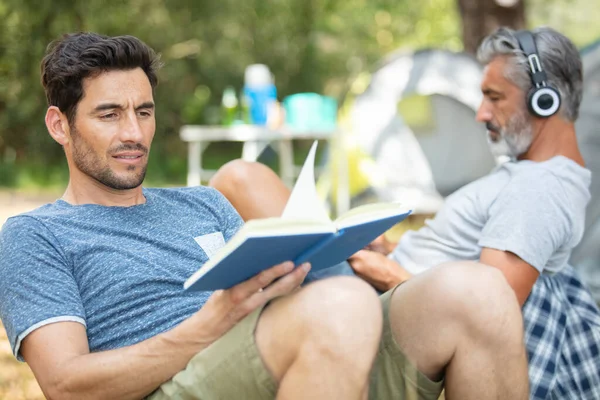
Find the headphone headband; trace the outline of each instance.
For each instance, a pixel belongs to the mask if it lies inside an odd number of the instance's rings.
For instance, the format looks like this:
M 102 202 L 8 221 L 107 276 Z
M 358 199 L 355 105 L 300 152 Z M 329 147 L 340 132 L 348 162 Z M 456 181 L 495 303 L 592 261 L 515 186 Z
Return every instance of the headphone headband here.
M 533 35 L 530 31 L 524 30 L 516 32 L 516 38 L 522 51 L 523 51 L 528 60 L 530 68 L 530 75 L 533 83 L 536 88 L 546 86 L 546 81 L 547 79 L 546 74 L 542 67 Z

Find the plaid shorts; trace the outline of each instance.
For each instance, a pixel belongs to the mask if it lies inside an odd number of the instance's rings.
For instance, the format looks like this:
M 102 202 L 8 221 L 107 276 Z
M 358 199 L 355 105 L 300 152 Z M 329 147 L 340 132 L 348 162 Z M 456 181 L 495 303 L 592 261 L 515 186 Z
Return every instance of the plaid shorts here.
M 529 361 L 530 399 L 582 399 L 589 400 L 600 399 L 600 312 L 590 293 L 584 286 L 572 267 L 568 266 L 555 275 L 542 274 L 538 279 L 523 309 L 525 328 L 525 339 Z

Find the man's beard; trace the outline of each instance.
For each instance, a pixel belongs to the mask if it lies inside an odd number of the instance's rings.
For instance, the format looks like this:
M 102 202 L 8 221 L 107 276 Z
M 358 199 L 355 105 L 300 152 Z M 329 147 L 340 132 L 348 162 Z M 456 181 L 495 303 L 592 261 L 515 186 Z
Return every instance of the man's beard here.
M 526 152 L 529 148 L 533 140 L 533 131 L 531 123 L 527 118 L 527 114 L 522 112 L 514 115 L 508 122 L 505 128 L 498 127 L 489 122 L 485 123 L 488 130 L 487 138 L 490 149 L 494 156 L 508 156 L 515 159 Z M 500 136 L 494 139 L 490 132 L 494 132 Z
M 72 140 L 72 151 L 73 161 L 75 165 L 80 171 L 96 180 L 103 185 L 116 190 L 126 190 L 135 188 L 141 185 L 145 177 L 147 165 L 137 167 L 132 165 L 127 168 L 128 171 L 135 171 L 138 167 L 140 172 L 128 174 L 124 177 L 118 176 L 110 167 L 93 149 L 90 145 L 80 134 L 74 126 L 70 128 Z M 134 144 L 122 144 L 108 151 L 109 155 L 124 151 L 141 151 L 147 156 L 149 150 L 139 142 Z

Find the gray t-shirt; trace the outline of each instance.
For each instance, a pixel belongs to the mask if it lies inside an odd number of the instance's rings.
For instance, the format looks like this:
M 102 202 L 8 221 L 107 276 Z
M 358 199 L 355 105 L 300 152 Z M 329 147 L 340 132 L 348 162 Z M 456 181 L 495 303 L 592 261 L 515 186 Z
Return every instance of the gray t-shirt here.
M 143 189 L 147 203 L 129 207 L 107 207 L 93 204 L 73 206 L 61 200 L 7 220 L 0 234 L 0 315 L 15 355 L 20 359 L 19 349 L 21 341 L 32 331 L 42 326 L 58 321 L 76 321 L 86 326 L 91 351 L 107 350 L 134 344 L 173 328 L 201 308 L 211 293 L 204 292 L 187 292 L 183 290 L 183 282 L 204 263 L 212 253 L 226 242 L 242 226 L 242 220 L 227 200 L 218 192 L 209 187 L 172 189 Z
M 425 226 L 419 230 L 406 233 L 390 257 L 412 273 L 419 273 L 430 267 L 444 262 L 460 260 L 479 260 L 482 248 L 491 248 L 514 253 L 541 272 L 554 274 L 567 264 L 571 250 L 581 239 L 584 229 L 585 208 L 590 199 L 589 187 L 592 173 L 564 156 L 558 156 L 544 162 L 523 161 L 503 163 L 487 176 L 471 183 L 449 196 L 444 205 L 433 220 L 428 220 Z

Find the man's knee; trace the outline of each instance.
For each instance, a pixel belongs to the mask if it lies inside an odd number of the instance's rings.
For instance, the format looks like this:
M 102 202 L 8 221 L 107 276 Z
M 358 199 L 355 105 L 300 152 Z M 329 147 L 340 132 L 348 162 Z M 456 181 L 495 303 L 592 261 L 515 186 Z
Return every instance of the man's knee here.
M 348 336 L 348 332 L 353 330 L 369 332 L 378 336 L 381 330 L 382 318 L 381 304 L 377 295 L 373 288 L 362 280 L 354 277 L 340 276 L 312 283 L 305 287 L 306 291 L 300 302 L 301 312 L 305 319 L 307 330 L 317 336 L 321 336 L 320 334 L 322 329 L 329 331 L 334 337 L 338 337 L 343 340 L 343 336 Z
M 356 371 L 368 373 L 377 350 L 382 331 L 382 317 L 381 304 L 375 291 L 362 280 L 352 277 L 336 277 L 309 284 L 293 294 L 273 302 L 263 313 L 256 331 L 256 338 L 259 350 L 269 370 L 279 380 L 296 359 L 306 363 L 325 362 L 329 361 L 343 365 L 351 364 Z
M 248 162 L 241 160 L 234 160 L 224 165 L 213 177 L 209 184 L 223 194 L 234 207 L 245 221 L 258 218 L 277 217 L 281 215 L 288 200 L 290 192 L 273 170 L 263 164 L 256 162 Z
M 260 168 L 256 163 L 248 162 L 241 159 L 237 159 L 229 162 L 222 166 L 209 181 L 209 186 L 213 187 L 225 194 L 250 183 L 252 180 L 252 176 L 255 175 L 256 170 Z
M 483 264 L 472 262 L 454 262 L 441 265 L 430 271 L 427 291 L 437 306 L 447 315 L 472 327 L 485 330 L 497 328 L 499 324 L 508 319 L 520 327 L 522 318 L 515 293 L 508 283 L 500 270 Z

